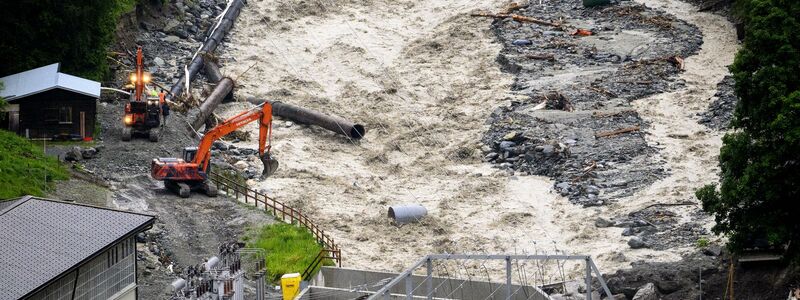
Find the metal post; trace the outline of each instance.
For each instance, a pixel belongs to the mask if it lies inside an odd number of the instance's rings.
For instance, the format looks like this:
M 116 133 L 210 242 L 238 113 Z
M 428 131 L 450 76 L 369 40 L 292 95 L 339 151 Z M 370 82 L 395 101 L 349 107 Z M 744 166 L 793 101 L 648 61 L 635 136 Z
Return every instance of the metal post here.
M 264 291 L 265 293 L 264 286 L 264 280 L 263 276 L 259 276 L 258 278 L 257 276 L 257 286 L 256 291 L 257 289 L 257 295 L 256 300 L 263 300 L 264 298 Z
M 427 298 L 428 300 L 432 300 L 433 298 L 433 283 L 432 279 L 433 267 L 431 258 L 427 258 L 427 274 L 426 278 L 427 292 Z
M 510 300 L 512 295 L 511 292 L 511 287 L 512 269 L 511 258 L 506 256 L 506 300 Z
M 592 288 L 591 271 L 592 271 L 590 263 L 590 258 L 586 258 L 586 277 L 585 281 L 586 289 L 586 299 L 588 300 L 592 300 Z
M 699 288 L 700 292 L 699 299 L 702 300 L 702 294 L 703 296 L 702 289 L 702 266 L 701 266 L 697 269 L 699 269 L 699 279 L 698 284 L 699 282 Z
M 406 294 L 406 299 L 408 300 L 412 300 L 413 298 L 413 284 L 412 275 L 413 274 L 409 273 L 406 278 L 405 286 Z

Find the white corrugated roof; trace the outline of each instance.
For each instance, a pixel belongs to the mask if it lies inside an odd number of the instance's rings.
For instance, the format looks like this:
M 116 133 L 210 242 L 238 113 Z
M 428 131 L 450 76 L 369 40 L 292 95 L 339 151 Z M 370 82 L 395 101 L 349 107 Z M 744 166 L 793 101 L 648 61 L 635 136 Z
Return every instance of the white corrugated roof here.
M 100 83 L 95 81 L 90 80 L 66 74 L 59 72 L 60 63 L 55 63 L 49 65 L 8 76 L 0 78 L 0 82 L 3 82 L 4 89 L 0 91 L 0 95 L 8 101 L 12 101 L 16 99 L 39 93 L 56 88 L 59 88 L 94 97 L 99 98 L 100 94 Z

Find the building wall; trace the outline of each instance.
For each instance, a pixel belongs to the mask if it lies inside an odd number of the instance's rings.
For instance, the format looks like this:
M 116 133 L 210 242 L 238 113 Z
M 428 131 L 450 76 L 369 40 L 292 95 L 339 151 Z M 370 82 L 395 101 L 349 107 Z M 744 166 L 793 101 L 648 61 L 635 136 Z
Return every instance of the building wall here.
M 71 135 L 85 137 L 93 137 L 96 118 L 96 98 L 60 89 L 56 89 L 14 100 L 14 103 L 19 103 L 19 124 L 17 133 L 28 138 L 50 138 L 56 135 Z M 81 113 L 83 113 L 83 127 L 81 123 Z
M 61 279 L 51 284 L 43 290 L 29 299 L 38 300 L 73 300 L 72 293 L 75 289 L 75 300 L 136 299 L 135 290 L 136 277 L 135 250 L 135 238 L 130 237 L 117 244 Z M 75 282 L 76 273 L 79 279 Z

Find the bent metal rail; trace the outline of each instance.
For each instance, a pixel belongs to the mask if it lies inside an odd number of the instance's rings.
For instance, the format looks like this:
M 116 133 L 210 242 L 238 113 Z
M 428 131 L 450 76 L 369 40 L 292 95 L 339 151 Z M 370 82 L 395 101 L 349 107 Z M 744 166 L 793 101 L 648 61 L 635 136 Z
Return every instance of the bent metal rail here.
M 258 208 L 259 204 L 263 206 L 265 210 L 284 222 L 301 226 L 309 230 L 318 242 L 331 254 L 331 258 L 336 261 L 339 266 L 341 266 L 341 252 L 334 240 L 308 218 L 298 210 L 284 204 L 271 198 L 264 194 L 260 193 L 230 179 L 213 172 L 209 171 L 208 178 L 215 183 L 220 191 L 224 191 L 229 197 L 235 197 L 238 201 L 241 197 L 247 205 L 251 202 Z

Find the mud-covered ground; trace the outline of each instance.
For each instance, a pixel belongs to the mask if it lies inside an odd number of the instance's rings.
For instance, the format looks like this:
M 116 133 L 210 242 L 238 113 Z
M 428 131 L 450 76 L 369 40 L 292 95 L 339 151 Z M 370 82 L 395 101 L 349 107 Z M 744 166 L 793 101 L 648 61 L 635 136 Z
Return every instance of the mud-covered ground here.
M 51 197 L 156 215 L 157 220 L 153 228 L 137 236 L 138 290 L 140 299 L 169 299 L 171 294 L 170 283 L 179 277 L 187 266 L 195 265 L 216 254 L 220 243 L 238 241 L 248 228 L 273 223 L 274 219 L 265 213 L 223 196 L 212 198 L 198 193 L 189 198 L 181 198 L 166 190 L 162 183 L 150 178 L 150 161 L 157 157 L 180 157 L 183 147 L 197 146 L 198 140 L 189 135 L 186 115 L 194 113 L 174 110 L 161 130 L 159 143 L 152 143 L 145 137 L 138 137 L 129 142 L 121 141 L 123 109 L 128 96 L 104 92 L 97 109 L 100 133 L 92 144 L 78 145 L 83 148 L 95 148 L 97 152 L 94 157 L 74 162 L 74 179 L 58 183 Z M 188 61 L 213 20 L 208 15 L 213 16 L 221 12 L 226 1 L 177 1 L 161 6 L 140 6 L 136 12 L 126 16 L 118 27 L 117 42 L 113 51 L 120 53 L 135 52 L 135 45 L 143 46 L 146 70 L 153 73 L 154 82 L 167 87 L 177 80 L 181 63 Z M 120 64 L 115 65 L 115 79 L 102 85 L 118 88 L 124 85 L 135 60 L 126 53 L 117 57 Z M 219 162 L 248 159 L 252 151 L 238 148 L 235 153 L 223 154 L 214 149 L 213 154 Z M 74 145 L 48 147 L 48 153 L 62 158 Z M 194 97 L 202 97 L 204 84 L 202 75 L 193 89 Z

